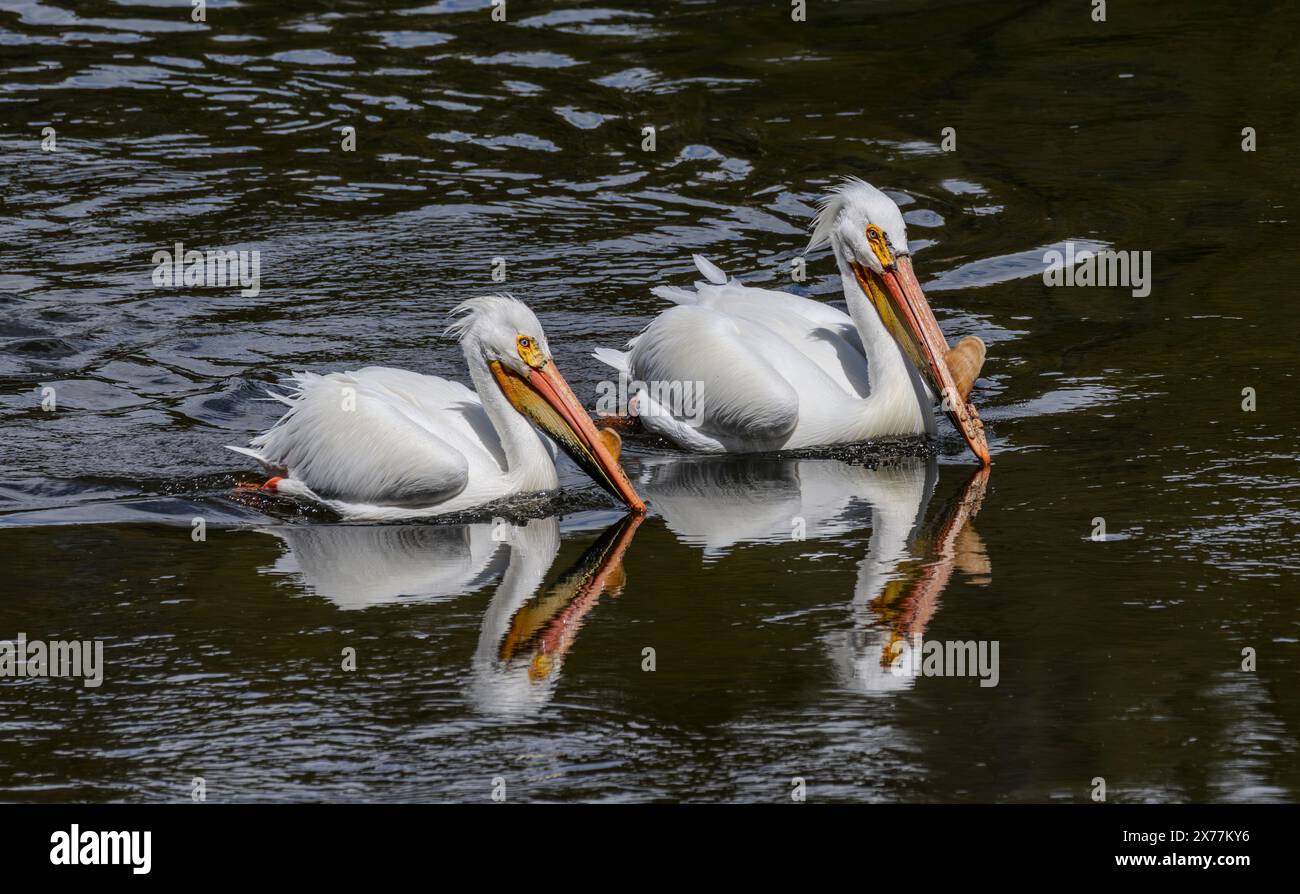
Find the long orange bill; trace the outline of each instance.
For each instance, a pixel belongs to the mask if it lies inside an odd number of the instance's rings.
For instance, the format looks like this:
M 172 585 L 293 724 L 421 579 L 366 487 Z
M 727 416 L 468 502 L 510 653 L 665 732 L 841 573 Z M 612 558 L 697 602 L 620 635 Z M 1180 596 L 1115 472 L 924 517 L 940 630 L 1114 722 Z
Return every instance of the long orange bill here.
M 531 368 L 524 377 L 499 362 L 493 361 L 490 366 L 495 378 L 512 405 L 546 433 L 588 474 L 609 493 L 626 504 L 635 513 L 645 513 L 645 507 L 609 446 L 609 442 L 600 436 L 591 419 L 552 360 L 548 360 L 539 367 Z
M 876 306 L 885 325 L 940 398 L 943 408 L 976 456 L 985 466 L 991 462 L 983 425 L 974 406 L 961 395 L 946 361 L 948 346 L 914 273 L 910 257 L 902 254 L 879 276 L 855 263 L 851 266 L 860 285 Z M 876 283 L 881 281 L 884 285 L 884 295 Z

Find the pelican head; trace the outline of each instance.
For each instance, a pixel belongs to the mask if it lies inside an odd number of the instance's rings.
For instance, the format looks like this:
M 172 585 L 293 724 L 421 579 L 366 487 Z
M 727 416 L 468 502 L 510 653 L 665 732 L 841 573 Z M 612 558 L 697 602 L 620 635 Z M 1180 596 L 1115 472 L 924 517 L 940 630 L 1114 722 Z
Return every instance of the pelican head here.
M 598 431 L 556 366 L 539 320 L 525 304 L 509 296 L 487 296 L 468 299 L 452 311 L 459 317 L 447 331 L 459 337 L 469 363 L 484 362 L 510 405 L 562 447 L 597 483 L 636 512 L 643 513 L 645 508 L 619 463 L 617 435 Z
M 815 219 L 808 251 L 829 243 L 842 269 L 848 271 L 871 302 L 888 332 L 943 402 L 945 410 L 983 465 L 991 462 L 981 421 L 966 397 L 969 389 L 959 388 L 949 367 L 948 346 L 913 270 L 904 220 L 896 203 L 878 189 L 857 178 L 849 178 L 823 202 Z

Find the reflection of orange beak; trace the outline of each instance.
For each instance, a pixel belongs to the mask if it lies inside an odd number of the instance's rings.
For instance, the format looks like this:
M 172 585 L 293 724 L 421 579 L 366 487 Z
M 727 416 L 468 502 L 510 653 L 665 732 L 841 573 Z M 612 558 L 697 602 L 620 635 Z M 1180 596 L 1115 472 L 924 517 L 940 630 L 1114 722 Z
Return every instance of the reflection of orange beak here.
M 958 388 L 946 361 L 948 346 L 914 273 L 909 255 L 900 255 L 880 276 L 853 261 L 851 265 L 858 283 L 874 304 L 884 324 L 942 401 L 944 409 L 976 456 L 987 466 L 991 461 L 982 423 L 974 406 L 965 399 Z
M 499 659 L 508 661 L 531 649 L 534 654 L 529 664 L 529 679 L 538 680 L 550 674 L 556 666 L 555 659 L 568 652 L 586 616 L 604 594 L 619 595 L 625 580 L 622 562 L 632 538 L 644 518 L 631 513 L 602 533 L 577 562 L 544 596 L 535 597 L 517 610 L 499 648 Z
M 882 592 L 871 604 L 882 620 L 891 626 L 891 638 L 881 655 L 881 667 L 889 667 L 897 654 L 893 647 L 894 643 L 923 633 L 939 607 L 939 600 L 949 581 L 954 568 L 966 570 L 963 565 L 975 562 L 975 557 L 964 555 L 959 548 L 963 537 L 971 538 L 982 550 L 983 546 L 971 523 L 980 510 L 987 489 L 990 467 L 985 465 L 974 471 L 962 490 L 924 530 L 918 531 L 914 552 L 917 562 L 900 563 L 901 576 L 888 583 Z M 981 555 L 982 565 L 977 570 L 981 577 L 992 573 L 986 555 Z
M 531 367 L 525 378 L 498 361 L 492 361 L 489 365 L 501 389 L 513 406 L 559 444 L 578 465 L 609 493 L 627 504 L 634 513 L 645 513 L 645 507 L 605 440 L 600 437 L 593 423 L 552 360 L 547 359 L 540 367 Z

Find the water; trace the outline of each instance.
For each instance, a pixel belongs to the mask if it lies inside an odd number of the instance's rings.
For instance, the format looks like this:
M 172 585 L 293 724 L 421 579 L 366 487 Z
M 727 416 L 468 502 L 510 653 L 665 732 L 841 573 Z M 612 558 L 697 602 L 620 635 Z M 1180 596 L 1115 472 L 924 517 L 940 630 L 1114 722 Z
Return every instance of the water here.
M 486 800 L 500 776 L 511 800 L 786 800 L 801 776 L 812 800 L 1087 801 L 1100 775 L 1112 800 L 1296 800 L 1300 703 L 1296 576 L 1300 568 L 1295 280 L 1296 10 L 1280 3 L 1225 18 L 1221 4 L 1147 3 L 1093 23 L 1080 3 L 853 2 L 811 5 L 807 23 L 791 24 L 783 4 L 511 4 L 509 25 L 472 0 L 387 5 L 212 2 L 201 26 L 183 2 L 65 4 L 0 0 L 0 550 L 0 637 L 103 640 L 106 681 L 96 690 L 69 679 L 0 680 L 0 793 L 9 800 L 186 800 L 198 775 L 212 800 Z M 830 256 L 812 255 L 806 284 L 789 282 L 816 199 L 848 172 L 887 188 L 906 212 L 918 271 L 950 340 L 974 332 L 990 346 L 976 394 L 996 462 L 985 480 L 945 422 L 938 442 L 828 457 L 695 459 L 636 441 L 625 458 L 653 511 L 634 526 L 569 465 L 564 498 L 452 524 L 366 528 L 231 495 L 255 474 L 223 444 L 243 444 L 277 415 L 261 392 L 291 371 L 384 364 L 460 378 L 462 359 L 442 331 L 458 299 L 493 290 L 492 259 L 506 258 L 509 289 L 538 311 L 570 383 L 590 402 L 605 372 L 588 354 L 634 335 L 660 307 L 651 286 L 689 283 L 697 250 L 747 281 L 838 298 Z M 1153 291 L 1044 287 L 1041 254 L 1065 241 L 1153 252 Z M 152 254 L 180 240 L 189 248 L 259 250 L 261 291 L 152 287 Z M 998 686 L 969 677 L 896 678 L 881 666 L 889 644 L 919 633 L 927 639 L 999 642 Z M 1258 152 L 1241 152 L 1242 127 L 1257 129 Z M 656 152 L 641 151 L 644 125 L 658 126 Z M 356 152 L 341 151 L 342 125 L 356 127 Z M 956 128 L 957 152 L 940 151 L 942 128 Z M 54 387 L 59 409 L 41 411 L 44 387 Z M 191 539 L 193 517 L 206 519 L 207 541 Z

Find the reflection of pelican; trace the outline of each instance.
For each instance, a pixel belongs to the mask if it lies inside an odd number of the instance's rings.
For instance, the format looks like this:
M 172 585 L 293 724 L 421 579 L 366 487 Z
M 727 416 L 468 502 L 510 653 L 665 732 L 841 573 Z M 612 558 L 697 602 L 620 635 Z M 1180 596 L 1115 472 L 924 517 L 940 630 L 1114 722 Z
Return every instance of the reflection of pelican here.
M 505 572 L 515 555 L 501 551 L 504 529 L 490 524 L 373 526 L 316 524 L 312 525 L 286 525 L 265 529 L 281 538 L 289 548 L 270 570 L 275 574 L 300 575 L 306 587 L 345 610 L 406 600 L 428 601 L 449 598 L 472 591 Z M 537 571 L 534 587 L 540 582 L 558 545 L 558 523 L 553 519 L 536 520 L 509 535 L 520 543 L 551 542 L 551 553 Z
M 559 443 L 594 480 L 637 512 L 645 510 L 618 463 L 616 435 L 599 434 L 556 366 L 538 320 L 526 304 L 507 297 L 495 296 L 467 300 L 455 310 L 463 315 L 451 327 L 459 335 L 474 391 L 455 381 L 382 366 L 326 375 L 298 373 L 290 396 L 272 394 L 290 408 L 272 428 L 252 440 L 252 448 L 230 447 L 257 460 L 273 477 L 262 489 L 325 504 L 346 518 L 380 520 L 444 514 L 475 508 L 516 495 L 555 490 L 558 486 L 554 444 L 540 433 Z
M 972 336 L 950 350 L 913 271 L 905 223 L 895 202 L 862 180 L 850 179 L 827 198 L 816 220 L 810 248 L 830 244 L 839 267 L 848 313 L 799 295 L 744 286 L 698 255 L 695 263 L 705 278 L 694 291 L 664 286 L 654 292 L 678 304 L 658 316 L 633 343 L 630 353 L 602 349 L 595 355 L 638 383 L 627 410 L 649 429 L 688 450 L 704 453 L 751 453 L 863 442 L 889 436 L 934 433 L 931 405 L 939 394 L 944 408 L 982 464 L 990 460 L 982 424 L 968 396 L 984 359 L 984 344 Z M 666 383 L 698 383 L 699 405 L 692 412 L 665 399 L 657 386 Z
M 358 609 L 404 601 L 438 601 L 478 590 L 496 578 L 501 580 L 484 614 L 469 687 L 469 698 L 480 710 L 512 712 L 537 709 L 550 699 L 565 654 L 573 644 L 582 620 L 603 594 L 622 590 L 622 557 L 642 519 L 639 515 L 625 518 L 601 533 L 574 566 L 540 596 L 539 592 L 560 548 L 560 527 L 556 518 L 536 519 L 516 526 L 507 523 L 433 526 L 286 525 L 269 529 L 289 547 L 269 572 L 299 576 L 308 588 L 343 609 Z
M 873 505 L 874 486 L 881 478 L 881 472 L 833 460 L 796 460 L 770 456 L 649 458 L 641 461 L 640 487 L 652 496 L 654 509 L 682 542 L 704 548 L 706 557 L 716 558 L 741 542 L 785 542 L 800 538 L 815 539 L 849 531 L 862 526 L 852 516 L 852 504 L 858 500 Z
M 891 535 L 878 543 L 874 531 L 870 552 L 860 567 L 853 603 L 854 630 L 845 635 L 834 657 L 842 680 L 854 688 L 868 690 L 891 690 L 911 687 L 915 677 L 892 673 L 891 664 L 899 655 L 901 640 L 911 645 L 912 637 L 923 634 L 939 606 L 939 599 L 956 567 L 962 569 L 975 584 L 985 585 L 991 581 L 991 567 L 982 542 L 970 522 L 981 507 L 988 480 L 987 466 L 974 472 L 961 491 L 929 519 L 918 515 L 915 529 L 894 525 Z
M 895 676 L 889 670 L 890 647 L 897 639 L 925 631 L 954 567 L 963 569 L 977 583 L 987 583 L 989 571 L 982 544 L 968 522 L 978 510 L 988 478 L 987 466 L 974 473 L 961 494 L 932 518 L 926 519 L 926 506 L 937 484 L 937 464 L 910 457 L 869 468 L 828 459 L 784 459 L 777 457 L 688 457 L 646 461 L 638 485 L 682 542 L 702 547 L 714 559 L 741 542 L 788 542 L 802 536 L 810 540 L 841 535 L 865 527 L 869 511 L 871 532 L 853 593 L 853 630 L 832 635 L 831 649 L 839 674 L 847 685 L 868 690 L 906 687 L 912 678 Z
M 572 646 L 584 618 L 606 592 L 618 596 L 624 584 L 622 558 L 642 518 L 630 515 L 604 531 L 584 553 L 545 593 L 533 597 L 533 592 L 499 590 L 486 613 L 473 663 L 474 671 L 469 698 L 479 710 L 494 713 L 514 713 L 534 711 L 550 699 L 565 655 Z

